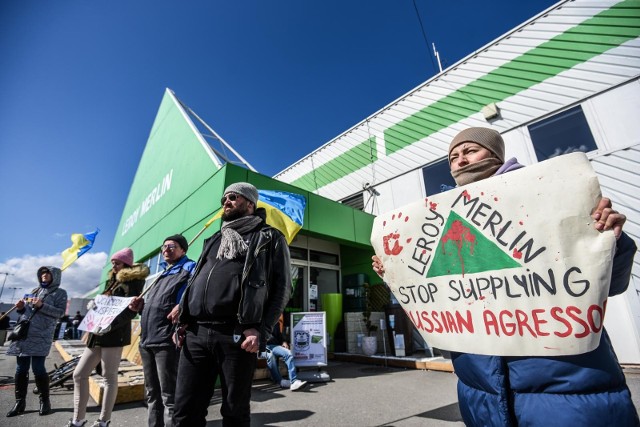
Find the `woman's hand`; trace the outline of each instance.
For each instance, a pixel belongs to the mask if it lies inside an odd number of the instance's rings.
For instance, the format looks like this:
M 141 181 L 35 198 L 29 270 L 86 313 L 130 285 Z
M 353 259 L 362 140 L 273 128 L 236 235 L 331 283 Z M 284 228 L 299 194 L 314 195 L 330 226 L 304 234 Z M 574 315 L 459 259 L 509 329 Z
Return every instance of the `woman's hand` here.
M 623 226 L 626 221 L 626 216 L 617 212 L 618 211 L 613 210 L 611 200 L 607 198 L 602 198 L 592 214 L 592 218 L 596 221 L 594 225 L 595 229 L 599 231 L 605 231 L 613 229 L 614 234 L 617 240 L 621 235 Z
M 380 278 L 384 277 L 385 270 L 383 265 L 382 262 L 378 256 L 374 255 L 373 257 L 372 255 L 372 267 L 373 269 Z

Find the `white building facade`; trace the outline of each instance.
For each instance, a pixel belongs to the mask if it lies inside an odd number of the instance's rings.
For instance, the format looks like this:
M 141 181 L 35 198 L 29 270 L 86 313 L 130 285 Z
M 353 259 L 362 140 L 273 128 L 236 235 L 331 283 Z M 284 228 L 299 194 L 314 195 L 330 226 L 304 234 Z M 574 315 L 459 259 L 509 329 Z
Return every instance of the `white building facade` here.
M 380 110 L 278 174 L 274 178 L 376 215 L 440 191 L 440 184 L 453 184 L 446 159 L 448 146 L 454 135 L 470 126 L 492 127 L 502 134 L 506 144 L 506 158 L 515 157 L 526 166 L 571 151 L 585 151 L 599 177 L 602 192 L 628 219 L 624 229 L 638 244 L 640 240 L 640 2 L 632 0 L 568 0 L 562 1 L 473 53 Z M 621 363 L 640 363 L 640 256 L 636 256 L 630 285 L 625 294 L 609 299 L 605 323 Z

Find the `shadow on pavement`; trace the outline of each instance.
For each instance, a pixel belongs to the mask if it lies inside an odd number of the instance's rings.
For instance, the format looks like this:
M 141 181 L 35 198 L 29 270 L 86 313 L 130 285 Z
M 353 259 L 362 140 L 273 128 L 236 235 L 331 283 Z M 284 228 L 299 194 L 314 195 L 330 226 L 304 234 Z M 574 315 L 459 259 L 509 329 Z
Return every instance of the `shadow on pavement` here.
M 421 418 L 425 419 L 425 425 L 429 425 L 428 420 L 436 420 L 448 422 L 463 422 L 459 409 L 458 403 L 453 403 L 432 410 L 402 418 L 383 424 L 376 427 L 388 426 L 392 426 L 397 423 L 414 418 Z
M 270 426 L 281 425 L 282 423 L 300 421 L 308 418 L 316 414 L 312 411 L 300 410 L 294 410 L 290 411 L 283 411 L 276 413 L 261 413 L 259 412 L 251 414 L 251 418 L 252 425 L 258 425 L 267 427 Z M 218 427 L 222 426 L 222 420 L 208 421 L 206 425 L 208 427 Z

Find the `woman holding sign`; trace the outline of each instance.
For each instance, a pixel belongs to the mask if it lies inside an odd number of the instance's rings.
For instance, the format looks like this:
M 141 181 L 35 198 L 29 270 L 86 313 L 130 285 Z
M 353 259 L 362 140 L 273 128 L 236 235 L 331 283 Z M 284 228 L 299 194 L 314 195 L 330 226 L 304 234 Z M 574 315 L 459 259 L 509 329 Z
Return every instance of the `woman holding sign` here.
M 598 347 L 594 350 L 583 354 L 557 357 L 495 356 L 452 352 L 452 360 L 458 379 L 458 395 L 460 410 L 465 423 L 470 426 L 605 426 L 640 426 L 640 422 L 622 371 L 619 365 L 607 333 L 603 330 Z M 459 187 L 465 185 L 522 168 L 514 157 L 506 161 L 504 141 L 498 132 L 487 128 L 469 128 L 459 133 L 452 141 L 449 148 L 449 162 L 452 175 Z M 620 294 L 628 288 L 636 244 L 621 230 L 627 218 L 613 209 L 609 199 L 602 198 L 593 212 L 594 226 L 599 232 L 612 230 L 617 240 L 610 285 L 609 296 Z M 379 257 L 373 256 L 373 269 L 381 278 L 384 274 L 384 267 Z
M 16 356 L 17 362 L 15 377 L 15 391 L 16 401 L 12 409 L 7 413 L 7 417 L 12 417 L 23 413 L 25 409 L 30 367 L 34 373 L 36 384 L 40 394 L 40 402 L 39 415 L 46 415 L 52 412 L 49 397 L 49 376 L 45 367 L 45 360 L 50 351 L 57 320 L 65 314 L 67 300 L 67 294 L 65 290 L 60 288 L 61 276 L 61 269 L 54 267 L 42 267 L 38 268 L 37 275 L 40 286 L 31 294 L 26 295 L 16 303 L 16 309 L 20 315 L 18 325 L 22 324 L 22 332 L 18 332 L 18 326 L 14 330 L 14 334 L 10 334 L 8 338 L 12 342 L 7 352 L 8 356 Z M 29 326 L 24 330 L 24 324 Z
M 87 346 L 73 374 L 74 384 L 74 414 L 67 426 L 85 426 L 86 405 L 89 397 L 89 386 L 88 379 L 91 373 L 98 363 L 102 363 L 102 375 L 105 379 L 105 384 L 101 411 L 99 419 L 93 423 L 91 427 L 104 427 L 109 425 L 111 414 L 118 392 L 117 376 L 123 347 L 130 344 L 131 338 L 131 320 L 138 314 L 126 307 L 112 322 L 108 327 L 102 329 L 98 332 L 89 334 Z M 132 297 L 137 296 L 142 292 L 149 269 L 145 264 L 134 264 L 133 251 L 129 248 L 125 248 L 112 255 L 111 259 L 112 268 L 108 274 L 108 279 L 103 295 L 118 297 Z M 89 310 L 95 309 L 93 301 L 89 305 Z

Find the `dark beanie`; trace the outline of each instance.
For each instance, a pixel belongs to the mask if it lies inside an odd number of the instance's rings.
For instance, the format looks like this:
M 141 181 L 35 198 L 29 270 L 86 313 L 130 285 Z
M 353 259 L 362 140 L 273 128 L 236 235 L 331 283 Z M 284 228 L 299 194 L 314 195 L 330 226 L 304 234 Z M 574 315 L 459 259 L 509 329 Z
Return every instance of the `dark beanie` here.
M 168 237 L 164 239 L 164 243 L 165 242 L 169 240 L 173 241 L 179 244 L 182 249 L 186 252 L 188 249 L 188 243 L 185 237 L 180 234 L 176 234 Z
M 457 134 L 452 141 L 449 148 L 449 155 L 456 146 L 465 142 L 473 142 L 485 148 L 494 154 L 500 161 L 504 163 L 505 149 L 504 141 L 499 132 L 489 128 L 479 127 L 472 127 L 464 130 Z

